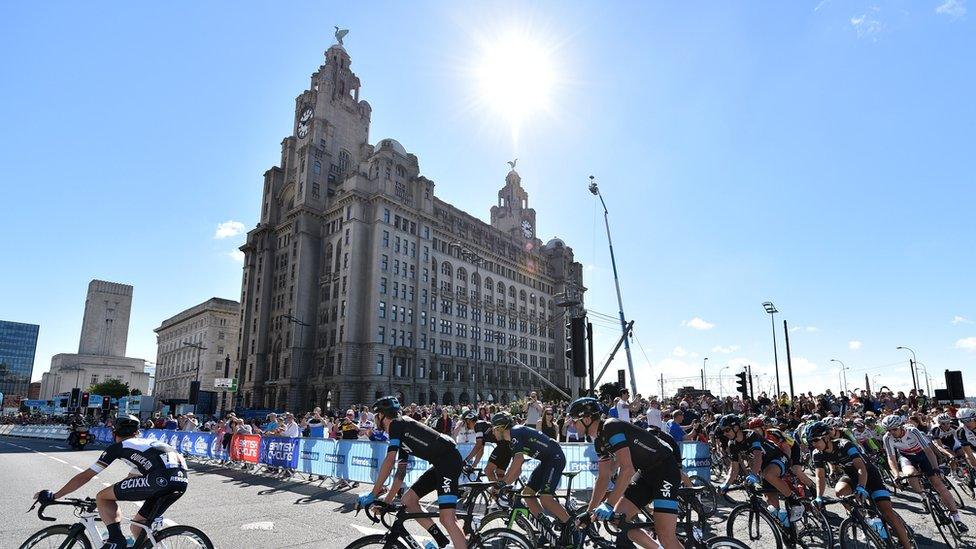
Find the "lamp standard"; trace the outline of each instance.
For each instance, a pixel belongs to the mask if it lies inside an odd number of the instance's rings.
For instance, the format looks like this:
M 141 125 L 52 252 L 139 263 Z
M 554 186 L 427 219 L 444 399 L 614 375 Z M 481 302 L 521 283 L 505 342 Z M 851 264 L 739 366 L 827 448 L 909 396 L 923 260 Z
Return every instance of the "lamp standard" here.
M 463 259 L 474 265 L 476 277 L 479 281 L 474 290 L 472 309 L 472 316 L 474 316 L 474 342 L 473 351 L 475 363 L 474 364 L 474 374 L 472 377 L 475 406 L 477 406 L 477 395 L 478 375 L 480 372 L 480 323 L 481 311 L 480 292 L 480 265 L 485 261 L 484 258 L 464 246 L 459 241 L 455 241 L 450 244 L 450 247 L 458 249 Z M 479 311 L 478 315 L 473 314 L 476 307 Z
M 846 395 L 847 391 L 846 370 L 847 369 L 846 365 L 842 361 L 835 359 L 830 359 L 830 362 L 838 362 L 841 366 L 841 374 L 843 377 L 843 381 L 842 390 Z
M 608 210 L 598 186 L 595 181 L 594 176 L 590 176 L 589 191 L 594 195 L 599 197 L 604 210 L 605 227 L 607 234 L 609 247 L 618 303 L 620 320 L 628 366 L 630 376 L 631 394 L 636 396 L 637 390 L 632 357 L 629 341 L 627 335 L 628 329 L 623 307 L 618 274 L 615 262 L 615 258 L 610 231 L 608 217 Z
M 772 302 L 767 301 L 761 304 L 764 308 L 764 309 L 770 316 L 773 339 L 774 355 L 774 360 L 776 379 L 776 399 L 778 402 L 781 392 L 778 366 L 778 355 L 776 338 L 775 319 L 775 314 L 779 312 Z
M 724 382 L 722 374 L 725 370 L 731 368 L 727 365 L 721 368 L 719 374 L 719 382 L 720 388 L 719 386 L 720 397 L 724 396 Z
M 898 350 L 907 350 L 912 353 L 912 358 L 910 362 L 910 369 L 912 376 L 913 386 L 916 391 L 918 390 L 918 386 L 915 368 L 915 364 L 917 363 L 916 353 L 913 349 L 903 346 L 899 346 L 895 348 Z
M 925 377 L 926 385 L 926 393 L 931 399 L 930 377 L 927 372 L 927 368 L 925 367 L 924 363 L 916 362 L 916 368 L 922 368 L 922 373 Z
M 294 342 L 298 345 L 293 345 L 293 348 L 298 348 L 298 359 L 295 366 L 292 370 L 293 376 L 296 369 L 300 376 L 309 377 L 302 368 L 304 361 L 302 360 L 304 352 L 304 328 L 310 325 L 288 313 L 281 315 L 281 317 L 292 324 L 297 324 L 299 327 L 299 338 Z M 293 395 L 295 391 L 289 390 L 289 395 Z M 296 400 L 296 404 L 300 406 L 300 402 Z M 289 406 L 287 402 L 284 406 Z M 293 390 L 298 388 L 289 388 Z
M 706 389 L 706 368 L 707 362 L 709 359 L 708 357 L 704 357 L 703 361 L 702 374 L 702 390 L 705 391 Z

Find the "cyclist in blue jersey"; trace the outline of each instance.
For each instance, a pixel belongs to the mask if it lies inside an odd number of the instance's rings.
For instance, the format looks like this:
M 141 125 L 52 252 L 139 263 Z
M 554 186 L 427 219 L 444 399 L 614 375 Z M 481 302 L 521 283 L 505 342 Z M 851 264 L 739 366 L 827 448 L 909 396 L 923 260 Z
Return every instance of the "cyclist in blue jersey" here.
M 543 508 L 560 521 L 564 535 L 573 530 L 567 510 L 557 502 L 554 496 L 567 461 L 558 443 L 539 431 L 523 425 L 513 425 L 512 416 L 506 412 L 498 412 L 492 416 L 491 421 L 495 438 L 499 441 L 508 441 L 513 458 L 502 481 L 509 486 L 519 477 L 526 457 L 537 459 L 540 463 L 532 473 L 522 492 L 529 510 L 537 517 L 541 516 Z
M 681 480 L 681 471 L 673 440 L 660 430 L 644 430 L 631 423 L 613 418 L 604 419 L 602 405 L 595 398 L 583 397 L 570 404 L 567 414 L 576 425 L 578 432 L 592 438 L 599 461 L 599 469 L 588 508 L 594 518 L 605 520 L 612 518 L 614 513 L 622 513 L 629 521 L 643 508 L 653 502 L 654 524 L 659 543 L 654 541 L 646 531 L 635 528 L 628 531 L 626 540 L 618 537 L 617 546 L 628 546 L 628 540 L 644 548 L 678 549 L 682 547 L 675 534 L 679 508 L 677 493 Z M 606 493 L 614 472 L 619 472 L 612 492 Z
M 389 445 L 372 490 L 358 498 L 359 505 L 365 507 L 375 501 L 398 461 L 403 464 L 407 455 L 413 455 L 430 463 L 431 467 L 403 494 L 401 501 L 409 513 L 422 513 L 419 500 L 436 489 L 438 495 L 439 521 L 446 530 L 454 548 L 466 549 L 466 538 L 457 521 L 455 510 L 458 498 L 458 481 L 462 470 L 463 462 L 454 441 L 423 423 L 401 414 L 401 406 L 397 398 L 388 395 L 376 401 L 372 407 L 377 423 L 389 436 Z M 431 519 L 420 518 L 416 521 L 429 532 L 437 543 L 428 542 L 428 548 L 447 545 L 448 541 Z M 392 502 L 403 480 L 398 474 L 385 498 L 387 503 Z

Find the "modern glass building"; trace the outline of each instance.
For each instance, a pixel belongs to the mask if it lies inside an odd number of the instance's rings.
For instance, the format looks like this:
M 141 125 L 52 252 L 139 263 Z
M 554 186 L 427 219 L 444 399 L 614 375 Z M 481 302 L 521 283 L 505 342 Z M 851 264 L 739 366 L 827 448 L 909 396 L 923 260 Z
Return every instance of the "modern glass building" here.
M 7 396 L 19 395 L 26 398 L 33 369 L 39 326 L 35 325 L 0 320 L 0 392 Z

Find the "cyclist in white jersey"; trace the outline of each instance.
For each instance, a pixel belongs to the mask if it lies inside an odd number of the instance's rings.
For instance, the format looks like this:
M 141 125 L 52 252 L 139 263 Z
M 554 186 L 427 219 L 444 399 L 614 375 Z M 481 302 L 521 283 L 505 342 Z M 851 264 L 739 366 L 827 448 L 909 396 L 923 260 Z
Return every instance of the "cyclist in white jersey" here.
M 962 408 L 957 411 L 956 417 L 959 421 L 960 425 L 956 432 L 956 438 L 960 446 L 960 451 L 965 457 L 967 461 L 971 466 L 976 467 L 976 456 L 974 456 L 974 447 L 976 447 L 976 409 L 970 408 Z
M 961 521 L 955 502 L 942 481 L 936 458 L 930 446 L 930 442 L 926 436 L 915 428 L 904 426 L 905 420 L 901 416 L 889 415 L 880 422 L 887 431 L 883 439 L 889 465 L 896 478 L 912 475 L 918 470 L 927 477 L 948 510 L 952 519 L 961 533 L 968 533 L 968 527 Z M 921 484 L 916 477 L 908 481 L 917 494 L 923 495 Z
M 933 422 L 933 426 L 929 432 L 929 437 L 933 445 L 933 449 L 949 459 L 958 456 L 962 457 L 963 453 L 961 449 L 961 445 L 957 439 L 956 432 L 959 427 L 952 425 L 952 419 L 947 413 L 943 413 L 936 416 Z

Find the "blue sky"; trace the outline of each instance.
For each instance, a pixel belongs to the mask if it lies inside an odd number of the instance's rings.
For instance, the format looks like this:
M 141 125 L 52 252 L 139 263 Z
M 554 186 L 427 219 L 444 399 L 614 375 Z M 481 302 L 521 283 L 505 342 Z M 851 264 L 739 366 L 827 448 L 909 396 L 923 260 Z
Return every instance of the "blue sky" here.
M 0 318 L 41 324 L 34 378 L 47 369 L 53 353 L 76 352 L 87 281 L 101 278 L 135 285 L 128 355 L 155 360 L 154 328 L 162 319 L 212 296 L 239 299 L 241 265 L 232 255 L 244 235 L 214 238 L 219 224 L 232 220 L 252 228 L 257 220 L 263 172 L 279 161 L 280 140 L 292 130 L 293 98 L 306 87 L 337 25 L 352 29 L 345 42 L 374 113 L 370 141 L 394 136 L 416 155 L 440 197 L 486 220 L 513 156 L 538 217 L 539 237 L 561 236 L 585 265 L 589 307 L 613 316 L 616 305 L 602 220 L 585 183 L 595 174 L 609 204 L 627 316 L 636 320 L 634 358 L 641 392 L 658 392 L 657 378 L 695 375 L 707 355 L 709 373 L 730 372 L 748 362 L 768 386 L 772 363 L 769 319 L 759 304 L 772 299 L 790 322 L 797 390 L 838 389 L 836 358 L 847 363 L 849 386 L 862 387 L 865 373 L 897 389 L 910 386 L 905 346 L 913 347 L 940 388 L 943 369 L 963 369 L 965 382 L 976 384 L 976 301 L 974 297 L 974 128 L 976 124 L 976 32 L 965 0 L 869 2 L 823 1 L 776 3 L 374 3 L 361 11 L 322 2 L 159 4 L 4 3 L 0 8 L 0 147 L 4 248 L 0 282 Z M 513 31 L 546 48 L 557 80 L 546 109 L 526 118 L 515 143 L 510 126 L 482 104 L 474 66 Z M 597 321 L 597 358 L 607 354 L 616 334 L 613 324 Z

